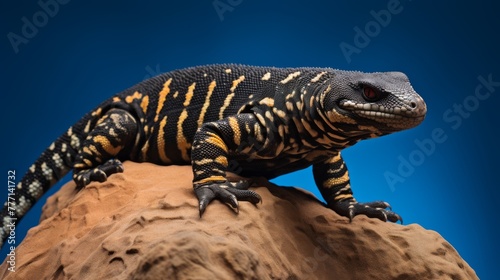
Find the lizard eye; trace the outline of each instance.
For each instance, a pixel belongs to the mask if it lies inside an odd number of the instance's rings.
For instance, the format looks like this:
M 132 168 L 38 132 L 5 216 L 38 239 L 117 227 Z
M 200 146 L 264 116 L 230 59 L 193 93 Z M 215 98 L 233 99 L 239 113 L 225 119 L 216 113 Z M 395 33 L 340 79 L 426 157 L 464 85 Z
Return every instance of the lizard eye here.
M 370 87 L 366 86 L 363 89 L 363 96 L 366 100 L 371 102 L 379 100 L 381 97 L 381 96 L 380 92 Z

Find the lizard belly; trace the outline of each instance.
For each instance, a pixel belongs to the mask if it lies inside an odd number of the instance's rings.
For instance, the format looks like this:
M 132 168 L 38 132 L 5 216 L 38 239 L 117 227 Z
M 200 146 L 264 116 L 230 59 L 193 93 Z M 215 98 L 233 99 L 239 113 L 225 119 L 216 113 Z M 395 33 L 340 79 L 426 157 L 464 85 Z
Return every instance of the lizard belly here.
M 269 179 L 273 178 L 299 170 L 304 169 L 315 163 L 325 160 L 330 157 L 331 153 L 327 151 L 312 151 L 302 154 L 282 154 L 274 158 L 269 159 L 249 158 L 235 159 L 230 162 L 230 169 L 242 176 L 249 177 L 257 176 Z

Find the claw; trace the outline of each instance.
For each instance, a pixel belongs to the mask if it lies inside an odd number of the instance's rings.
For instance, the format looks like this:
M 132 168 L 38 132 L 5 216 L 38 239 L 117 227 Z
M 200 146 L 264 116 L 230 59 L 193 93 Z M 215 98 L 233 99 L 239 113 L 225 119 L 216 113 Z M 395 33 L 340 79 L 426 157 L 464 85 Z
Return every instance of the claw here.
M 355 216 L 360 215 L 365 215 L 371 218 L 376 218 L 383 221 L 389 221 L 395 223 L 399 221 L 403 224 L 403 220 L 400 215 L 396 213 L 391 211 L 392 209 L 390 205 L 386 202 L 380 201 L 371 202 L 367 203 L 359 203 L 354 200 L 345 200 L 343 201 L 336 201 L 332 203 L 329 203 L 330 208 L 331 208 L 340 215 L 348 217 L 351 223 Z M 387 210 L 388 207 L 391 210 Z
M 199 217 L 201 218 L 206 209 L 207 203 L 203 202 L 200 202 L 199 207 Z
M 256 204 L 261 201 L 261 197 L 256 193 L 252 191 L 243 188 L 243 187 L 247 188 L 249 186 L 242 182 L 236 183 L 241 186 L 234 187 L 228 182 L 224 182 L 222 183 L 217 183 L 206 185 L 199 186 L 195 186 L 195 192 L 198 198 L 199 202 L 199 208 L 200 216 L 201 218 L 206 209 L 209 203 L 216 198 L 222 202 L 227 204 L 237 213 L 239 213 L 239 205 L 238 200 L 247 201 L 251 202 L 252 204 Z
M 238 201 L 234 195 L 229 195 L 231 196 L 225 197 L 223 195 L 223 198 L 224 202 L 225 202 L 231 205 L 234 209 L 238 210 L 239 205 L 238 202 Z
M 403 224 L 403 220 L 401 216 L 396 213 L 392 212 L 390 212 L 394 215 L 389 216 L 388 220 L 392 222 L 397 223 L 397 221 L 400 221 L 401 226 Z
M 110 175 L 123 172 L 124 170 L 122 163 L 116 159 L 111 159 L 101 165 L 91 169 L 85 169 L 80 171 L 76 174 L 73 177 L 78 189 L 81 189 L 92 182 L 96 181 L 99 182 L 105 182 Z
M 383 215 L 383 219 L 380 220 L 383 220 L 385 222 L 387 222 L 388 218 L 388 215 L 384 212 L 383 211 L 381 212 Z
M 200 218 L 201 218 L 206 209 L 206 208 L 211 201 L 215 198 L 215 194 L 214 193 L 211 189 L 207 188 L 200 188 L 195 190 L 199 200 L 199 212 Z

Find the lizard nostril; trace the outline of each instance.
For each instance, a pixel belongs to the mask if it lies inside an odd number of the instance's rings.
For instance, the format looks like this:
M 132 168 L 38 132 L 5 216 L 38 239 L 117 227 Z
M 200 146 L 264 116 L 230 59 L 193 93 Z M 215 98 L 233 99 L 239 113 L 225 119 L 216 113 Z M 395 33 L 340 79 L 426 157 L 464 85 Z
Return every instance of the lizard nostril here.
M 410 107 L 413 109 L 415 109 L 417 107 L 417 103 L 413 101 L 410 103 Z

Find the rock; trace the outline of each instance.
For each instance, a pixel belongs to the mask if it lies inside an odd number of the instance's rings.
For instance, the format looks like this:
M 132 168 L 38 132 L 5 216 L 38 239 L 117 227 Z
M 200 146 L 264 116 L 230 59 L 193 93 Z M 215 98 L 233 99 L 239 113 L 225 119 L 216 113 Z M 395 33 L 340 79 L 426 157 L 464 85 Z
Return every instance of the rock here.
M 147 163 L 124 162 L 125 173 L 112 175 L 105 183 L 93 183 L 76 193 L 74 182 L 69 182 L 48 200 L 43 209 L 42 222 L 31 230 L 17 249 L 16 272 L 9 272 L 4 261 L 0 271 L 1 279 L 477 279 L 476 274 L 449 243 L 434 231 L 426 230 L 418 225 L 399 225 L 359 216 L 351 223 L 327 208 L 310 194 L 293 188 L 278 187 L 263 180 L 253 189 L 262 196 L 264 202 L 256 206 L 241 201 L 239 215 L 217 200 L 210 205 L 201 220 L 198 214 L 198 205 L 191 186 L 192 172 L 190 166 L 159 166 Z

